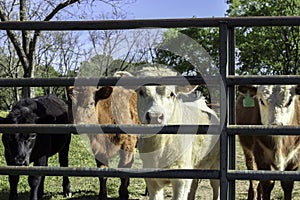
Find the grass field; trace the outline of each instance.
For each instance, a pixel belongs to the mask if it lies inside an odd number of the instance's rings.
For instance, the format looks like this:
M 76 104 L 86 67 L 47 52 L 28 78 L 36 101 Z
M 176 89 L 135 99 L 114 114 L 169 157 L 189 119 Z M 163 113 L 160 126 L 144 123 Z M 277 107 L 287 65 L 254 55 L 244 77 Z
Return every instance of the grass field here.
M 69 200 L 96 200 L 98 195 L 99 187 L 98 178 L 86 177 L 70 177 L 71 184 L 73 195 Z M 72 135 L 72 140 L 69 154 L 71 167 L 95 167 L 95 162 L 93 157 L 87 149 L 82 141 L 81 137 L 77 135 Z M 65 199 L 62 195 L 62 177 L 51 176 L 53 177 L 46 177 L 45 182 L 45 200 L 56 200 Z M 143 196 L 145 189 L 144 179 L 131 179 L 131 183 L 129 188 L 130 194 L 130 199 L 135 199 L 144 200 L 148 198 Z M 211 199 L 212 192 L 211 191 L 208 180 L 202 180 L 197 192 L 197 199 L 202 200 Z M 114 199 L 118 197 L 118 188 L 120 183 L 118 178 L 109 178 L 108 183 L 108 193 L 110 198 Z M 246 199 L 247 195 L 248 181 L 236 181 L 236 199 Z M 29 198 L 29 193 L 30 189 L 28 185 L 26 176 L 21 176 L 21 179 L 19 183 L 19 187 L 20 200 L 27 199 Z M 8 199 L 9 185 L 7 176 L 2 175 L 0 178 L 0 200 L 4 200 Z M 237 169 L 245 169 L 244 158 L 240 147 L 237 144 Z M 282 199 L 283 194 L 279 186 L 279 182 L 277 182 L 271 198 L 275 200 Z M 293 195 L 294 199 L 298 199 L 300 195 L 300 190 L 299 183 L 296 183 Z M 0 166 L 6 165 L 3 154 L 3 146 L 1 141 L 0 146 Z M 49 166 L 59 166 L 57 156 L 55 156 L 51 158 L 50 157 Z M 171 199 L 171 188 L 168 186 L 165 199 Z M 135 164 L 135 166 L 141 166 L 141 162 L 137 157 Z M 115 159 L 113 162 L 117 162 Z

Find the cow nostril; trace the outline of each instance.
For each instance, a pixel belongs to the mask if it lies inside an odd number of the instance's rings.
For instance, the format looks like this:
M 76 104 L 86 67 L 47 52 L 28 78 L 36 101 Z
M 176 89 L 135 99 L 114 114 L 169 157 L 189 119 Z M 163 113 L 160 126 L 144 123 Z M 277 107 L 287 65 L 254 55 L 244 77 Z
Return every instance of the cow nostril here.
M 150 123 L 151 121 L 150 113 L 148 112 L 147 112 L 145 117 L 147 122 Z
M 281 122 L 274 122 L 272 123 L 271 124 L 271 125 L 282 126 L 283 126 L 283 123 Z
M 164 121 L 164 115 L 165 114 L 161 113 L 158 118 L 158 122 L 161 123 Z
M 15 160 L 15 164 L 18 165 L 22 165 L 26 164 L 26 158 L 25 160 L 26 156 L 24 155 L 20 155 L 16 157 Z

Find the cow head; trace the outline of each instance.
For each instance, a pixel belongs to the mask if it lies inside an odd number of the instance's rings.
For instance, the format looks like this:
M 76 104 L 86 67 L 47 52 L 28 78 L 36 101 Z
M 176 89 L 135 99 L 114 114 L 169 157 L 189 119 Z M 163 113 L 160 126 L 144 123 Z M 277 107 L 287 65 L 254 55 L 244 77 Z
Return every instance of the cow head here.
M 91 87 L 83 87 L 77 86 L 75 87 L 68 87 L 67 89 L 68 99 L 72 102 L 70 103 L 69 104 L 69 112 L 72 119 L 71 121 L 78 124 L 86 124 L 84 123 L 97 124 L 98 122 L 98 118 L 97 114 L 96 107 L 97 102 L 101 99 L 106 99 L 110 97 L 113 91 L 113 88 L 108 86 L 99 88 L 90 86 Z
M 239 86 L 238 90 L 245 95 L 248 91 L 251 95 L 255 95 L 258 100 L 261 118 L 262 125 L 291 125 L 292 123 L 295 111 L 295 104 L 297 97 L 300 93 L 300 88 L 298 84 L 298 86 L 292 85 L 261 85 L 257 86 Z
M 163 86 L 158 84 L 153 86 L 153 84 L 149 85 L 145 85 L 141 86 L 136 89 L 137 97 L 137 105 L 139 118 L 143 124 L 169 124 L 171 120 L 171 117 L 176 116 L 177 109 L 176 108 L 177 103 L 181 102 L 183 96 L 188 98 L 188 94 L 194 91 L 195 87 L 191 86 L 177 86 L 173 85 Z M 153 68 L 145 68 L 135 74 L 139 77 L 150 76 L 177 76 L 178 73 L 167 68 Z
M 5 154 L 6 160 L 8 165 L 24 165 L 28 166 L 30 161 L 30 157 L 35 144 L 36 137 L 36 133 L 4 133 L 2 137 L 2 141 L 4 145 L 5 149 Z M 2 120 L 1 119 L 1 123 L 6 124 L 32 124 L 37 123 L 40 119 L 36 113 L 37 107 L 37 103 L 30 99 L 25 99 L 15 104 L 7 117 Z
M 5 124 L 49 124 L 54 123 L 58 116 L 53 115 L 53 114 L 50 110 L 48 113 L 46 107 L 50 105 L 43 104 L 46 102 L 39 102 L 38 98 L 33 99 L 27 98 L 19 101 L 15 103 L 7 117 L 1 120 L 0 119 L 0 123 Z M 37 132 L 26 133 L 19 132 L 15 133 L 4 133 L 2 136 L 2 141 L 4 145 L 5 149 L 5 157 L 8 165 L 29 165 L 32 152 L 36 143 L 37 136 Z

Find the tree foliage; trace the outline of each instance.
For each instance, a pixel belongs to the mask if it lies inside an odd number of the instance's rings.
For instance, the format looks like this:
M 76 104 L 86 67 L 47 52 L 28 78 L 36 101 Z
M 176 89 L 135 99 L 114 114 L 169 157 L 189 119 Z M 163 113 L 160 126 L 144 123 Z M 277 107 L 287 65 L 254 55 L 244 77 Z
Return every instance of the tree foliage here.
M 239 27 L 235 28 L 236 40 L 236 74 L 265 74 L 292 75 L 300 73 L 299 65 L 300 57 L 300 27 L 284 26 L 286 27 Z M 230 17 L 249 16 L 300 16 L 300 0 L 280 0 L 276 1 L 270 0 L 233 0 L 228 2 L 229 6 L 226 15 Z M 210 55 L 214 65 L 218 66 L 219 62 L 219 33 L 218 28 L 185 28 L 183 29 L 177 29 L 177 31 L 190 37 L 200 44 Z M 182 70 L 192 68 L 184 60 L 177 57 L 166 52 L 158 52 L 158 61 L 163 62 L 171 66 L 176 67 Z M 166 34 L 164 41 L 168 41 L 174 40 L 174 34 Z
M 299 67 L 300 51 L 299 47 L 300 43 L 300 27 L 284 26 L 286 27 L 260 27 L 240 28 L 236 28 L 236 38 L 237 56 L 238 60 L 237 64 L 238 68 L 238 73 L 243 74 L 263 74 L 294 75 L 299 74 L 300 70 Z M 243 16 L 300 16 L 300 0 L 280 0 L 276 1 L 268 0 L 252 0 L 248 1 L 242 0 L 233 0 L 229 7 L 227 14 L 232 17 Z

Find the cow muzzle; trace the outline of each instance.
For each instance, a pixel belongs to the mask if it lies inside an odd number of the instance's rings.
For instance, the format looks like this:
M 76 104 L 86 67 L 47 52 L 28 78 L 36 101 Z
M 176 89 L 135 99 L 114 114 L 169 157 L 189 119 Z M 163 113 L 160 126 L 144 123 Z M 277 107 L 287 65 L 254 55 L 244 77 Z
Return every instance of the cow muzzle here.
M 165 114 L 162 112 L 158 112 L 148 111 L 145 116 L 146 123 L 149 124 L 163 124 L 165 121 Z
M 26 155 L 19 155 L 15 157 L 14 160 L 14 164 L 17 166 L 27 166 L 29 165 L 29 161 Z

